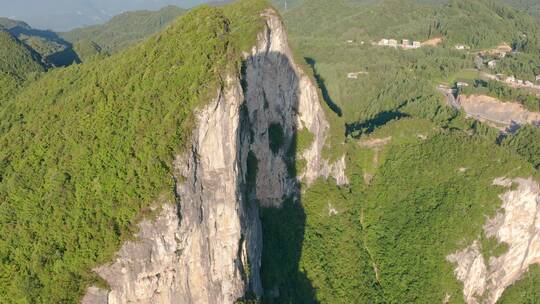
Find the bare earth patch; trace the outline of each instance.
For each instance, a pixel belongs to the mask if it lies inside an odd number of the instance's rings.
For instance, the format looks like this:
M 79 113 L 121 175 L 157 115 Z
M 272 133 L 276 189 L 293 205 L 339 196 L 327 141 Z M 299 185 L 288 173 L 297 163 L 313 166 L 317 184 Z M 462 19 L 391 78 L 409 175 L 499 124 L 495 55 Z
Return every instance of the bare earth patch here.
M 361 147 L 373 149 L 378 148 L 380 148 L 386 145 L 391 142 L 392 137 L 391 136 L 389 137 L 378 139 L 378 138 L 367 140 L 366 140 L 359 142 L 359 144 Z
M 423 42 L 422 41 L 422 46 L 436 46 L 443 42 L 443 41 L 442 37 L 437 37 L 430 39 Z
M 540 125 L 540 112 L 531 112 L 524 108 L 521 104 L 514 102 L 503 102 L 493 97 L 482 95 L 470 95 L 468 96 L 460 96 L 459 101 L 460 104 L 468 116 L 472 117 L 481 121 L 488 122 L 507 127 L 515 123 L 522 125 L 527 124 Z

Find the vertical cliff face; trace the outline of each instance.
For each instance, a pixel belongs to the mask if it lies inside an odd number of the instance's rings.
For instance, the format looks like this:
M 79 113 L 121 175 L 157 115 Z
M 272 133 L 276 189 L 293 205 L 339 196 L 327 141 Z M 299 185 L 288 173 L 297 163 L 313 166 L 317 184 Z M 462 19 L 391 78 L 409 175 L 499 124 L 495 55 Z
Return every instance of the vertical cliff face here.
M 339 185 L 347 184 L 348 180 L 344 173 L 345 169 L 345 159 L 343 158 L 333 164 L 323 159 L 322 152 L 330 126 L 325 118 L 325 114 L 321 105 L 317 88 L 310 77 L 298 66 L 291 51 L 283 23 L 274 11 L 269 10 L 264 13 L 266 27 L 259 35 L 257 44 L 247 56 L 245 64 L 244 85 L 251 137 L 250 142 L 251 150 L 257 161 L 256 196 L 262 206 L 269 207 L 279 207 L 285 198 L 293 195 L 297 190 L 296 184 L 297 178 L 304 178 L 309 185 L 321 176 L 325 178 L 333 177 Z M 295 141 L 297 132 L 305 129 L 313 134 L 314 141 L 306 151 L 296 151 Z M 307 165 L 303 172 L 295 172 L 294 162 L 297 157 L 306 161 Z
M 498 256 L 492 256 L 486 261 L 482 253 L 487 248 L 482 248 L 479 241 L 475 241 L 468 247 L 449 256 L 448 261 L 456 263 L 455 276 L 464 283 L 464 298 L 468 304 L 486 303 L 493 304 L 497 302 L 507 287 L 519 280 L 528 270 L 530 266 L 540 263 L 540 211 L 540 185 L 533 179 L 519 179 L 511 180 L 504 178 L 499 178 L 494 181 L 495 185 L 509 188 L 513 185 L 517 185 L 516 189 L 510 189 L 501 195 L 502 209 L 496 216 L 488 220 L 484 227 L 485 237 L 493 237 L 500 243 L 504 243 L 508 247 L 505 253 Z
M 250 206 L 244 203 L 244 191 L 247 151 L 243 146 L 245 139 L 241 130 L 243 94 L 238 80 L 230 78 L 225 89 L 219 90 L 217 98 L 197 114 L 197 127 L 193 132 L 191 149 L 186 155 L 178 156 L 174 161 L 175 201 L 159 203 L 161 210 L 156 219 L 143 221 L 135 241 L 129 242 L 123 246 L 112 264 L 99 267 L 95 271 L 108 282 L 111 290 L 107 291 L 91 288 L 82 303 L 233 303 L 249 290 L 260 294 L 259 264 L 260 260 L 260 225 L 257 205 Z
M 295 195 L 298 190 L 297 176 L 304 177 L 310 183 L 320 176 L 328 177 L 333 175 L 340 184 L 348 182 L 344 174 L 344 161 L 331 165 L 322 159 L 321 154 L 329 127 L 320 104 L 316 87 L 295 63 L 287 42 L 287 38 L 282 22 L 274 11 L 268 10 L 263 14 L 266 24 L 250 54 L 245 54 L 243 73 L 238 77 L 230 77 L 225 87 L 219 90 L 216 99 L 197 113 L 197 128 L 193 132 L 191 148 L 187 154 L 178 156 L 174 161 L 175 201 L 161 201 L 157 205 L 161 209 L 156 219 L 143 221 L 135 241 L 125 243 L 113 263 L 94 270 L 109 283 L 110 289 L 89 288 L 82 303 L 233 303 L 247 293 L 262 294 L 260 271 L 262 240 L 259 205 L 279 208 L 284 199 Z M 295 151 L 295 138 L 297 131 L 305 128 L 315 135 L 312 147 L 303 153 Z M 308 164 L 305 172 L 295 172 L 294 163 L 298 153 Z

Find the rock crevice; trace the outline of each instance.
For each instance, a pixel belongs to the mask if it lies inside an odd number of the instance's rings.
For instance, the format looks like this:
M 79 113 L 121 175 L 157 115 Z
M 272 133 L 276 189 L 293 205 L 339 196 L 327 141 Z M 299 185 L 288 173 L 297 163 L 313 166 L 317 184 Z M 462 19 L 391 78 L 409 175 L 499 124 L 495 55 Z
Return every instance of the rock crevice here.
M 298 193 L 298 176 L 312 182 L 320 176 L 326 177 L 333 176 L 340 183 L 347 183 L 344 158 L 333 165 L 322 159 L 321 154 L 329 127 L 319 100 L 317 89 L 309 77 L 296 65 L 288 44 L 284 27 L 276 12 L 268 10 L 263 13 L 266 25 L 250 53 L 245 54 L 242 75 L 229 77 L 212 102 L 196 112 L 197 126 L 193 132 L 191 147 L 184 155 L 178 155 L 174 161 L 175 198 L 155 204 L 161 208 L 156 219 L 141 221 L 136 239 L 123 245 L 114 261 L 95 270 L 109 285 L 110 291 L 94 287 L 89 288 L 83 300 L 84 304 L 163 303 L 233 303 L 247 294 L 262 295 L 260 273 L 262 246 L 262 231 L 259 215 L 259 206 L 280 208 L 283 200 Z M 296 133 L 306 127 L 315 137 L 312 145 L 303 155 L 295 150 Z M 295 172 L 295 155 L 302 155 L 308 165 L 305 172 Z

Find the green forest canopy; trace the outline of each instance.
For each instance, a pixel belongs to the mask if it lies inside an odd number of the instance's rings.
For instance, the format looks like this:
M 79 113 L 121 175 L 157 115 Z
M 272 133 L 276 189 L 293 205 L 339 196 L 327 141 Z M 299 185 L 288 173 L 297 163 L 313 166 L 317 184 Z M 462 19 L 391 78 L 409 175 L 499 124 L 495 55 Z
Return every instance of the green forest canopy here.
M 141 11 L 127 12 L 112 18 L 111 20 L 104 24 L 77 29 L 61 34 L 62 37 L 73 44 L 93 42 L 97 44 L 100 48 L 109 53 L 114 53 L 142 40 L 157 32 L 163 28 L 178 17 L 186 12 L 185 10 L 174 6 L 168 6 L 158 11 Z
M 243 0 L 229 7 L 219 8 L 202 7 L 191 12 L 145 43 L 103 60 L 52 71 L 25 88 L 0 109 L 0 222 L 0 300 L 15 303 L 72 303 L 78 301 L 88 285 L 95 281 L 91 269 L 111 258 L 123 241 L 131 235 L 135 220 L 141 211 L 171 187 L 170 170 L 173 155 L 182 151 L 191 133 L 194 109 L 212 97 L 223 73 L 236 70 L 241 51 L 254 43 L 256 34 L 260 30 L 259 13 L 266 4 L 262 1 Z
M 452 50 L 454 43 L 464 43 L 478 49 L 493 47 L 504 41 L 519 47 L 526 61 L 538 55 L 539 21 L 496 2 L 485 0 L 416 1 L 290 0 L 287 12 L 283 12 L 295 54 L 320 87 L 332 133 L 324 155 L 332 160 L 345 155 L 350 186 L 338 187 L 333 180 L 303 186 L 301 202 L 285 201 L 283 209 L 262 209 L 264 247 L 262 273 L 265 291 L 279 290 L 278 297 L 267 291 L 262 301 L 269 303 L 351 303 L 435 303 L 449 294 L 456 303 L 462 303 L 462 286 L 453 276 L 453 266 L 445 261 L 446 255 L 481 234 L 484 219 L 500 206 L 499 189 L 490 185 L 495 176 L 535 176 L 538 181 L 539 128 L 527 127 L 499 142 L 497 131 L 478 123 L 447 107 L 434 86 L 473 66 L 473 55 Z M 128 47 L 164 26 L 182 11 L 124 14 L 107 24 L 62 34 L 89 57 L 103 49 L 120 53 L 63 69 L 53 69 L 35 80 L 27 80 L 18 91 L 14 89 L 29 75 L 43 70 L 31 51 L 11 36 L 0 34 L 0 62 L 7 61 L 0 91 L 0 152 L 0 298 L 20 303 L 75 302 L 96 279 L 89 269 L 109 260 L 124 240 L 131 236 L 136 218 L 161 194 L 166 193 L 172 182 L 169 178 L 171 159 L 187 145 L 193 122 L 193 110 L 211 98 L 226 71 L 238 72 L 239 51 L 250 48 L 260 27 L 259 14 L 265 2 L 245 0 L 223 8 L 204 7 L 188 13 L 142 44 Z M 421 40 L 440 36 L 446 41 L 441 46 L 409 51 L 376 48 L 369 44 L 383 37 Z M 537 298 L 539 272 L 535 270 L 504 294 L 504 303 L 522 303 Z M 361 148 L 359 141 L 391 137 L 389 144 L 377 149 Z M 510 60 L 503 66 L 517 73 L 532 73 Z M 355 71 L 367 71 L 357 80 L 347 79 L 346 74 Z M 330 206 L 339 212 L 335 216 L 327 213 Z M 10 86 L 9 94 L 1 90 Z
M 41 57 L 35 52 L 33 50 L 26 46 L 8 32 L 0 27 L 0 107 L 2 107 L 7 98 L 12 94 L 21 83 L 29 77 L 31 73 L 37 73 L 45 71 L 45 69 L 41 61 Z
M 447 256 L 482 235 L 483 223 L 502 204 L 497 196 L 503 189 L 491 186 L 493 179 L 500 176 L 533 176 L 538 180 L 538 128 L 526 128 L 498 143 L 497 131 L 449 109 L 435 90 L 436 85 L 445 81 L 464 69 L 474 68 L 474 55 L 453 50 L 454 44 L 463 43 L 476 49 L 491 48 L 504 41 L 517 45 L 525 56 L 538 56 L 540 50 L 537 38 L 540 30 L 537 20 L 494 1 L 393 1 L 312 0 L 292 2 L 287 11 L 282 10 L 295 56 L 306 61 L 306 68 L 312 71 L 327 105 L 326 113 L 333 130 L 325 155 L 335 160 L 345 154 L 350 185 L 338 188 L 333 180 L 303 186 L 301 204 L 285 201 L 283 211 L 262 210 L 264 249 L 262 271 L 264 288 L 276 295 L 265 294 L 264 303 L 439 303 L 449 294 L 453 303 L 464 303 L 462 285 L 453 275 L 454 266 L 445 260 Z M 373 47 L 370 43 L 385 38 L 424 40 L 442 36 L 442 46 L 409 51 Z M 505 298 L 524 299 L 519 304 L 538 297 L 532 290 L 540 290 L 538 271 L 523 283 L 516 284 Z M 390 138 L 389 143 L 377 148 L 361 148 L 359 141 Z M 364 71 L 357 79 L 347 79 L 347 73 Z M 530 38 L 524 44 L 523 32 Z M 329 208 L 337 210 L 337 214 L 330 213 Z
M 25 75 L 32 72 L 37 72 L 44 71 L 40 56 L 34 51 L 26 46 L 4 29 L 0 28 L 0 74 L 8 74 L 17 78 L 21 79 L 25 78 Z

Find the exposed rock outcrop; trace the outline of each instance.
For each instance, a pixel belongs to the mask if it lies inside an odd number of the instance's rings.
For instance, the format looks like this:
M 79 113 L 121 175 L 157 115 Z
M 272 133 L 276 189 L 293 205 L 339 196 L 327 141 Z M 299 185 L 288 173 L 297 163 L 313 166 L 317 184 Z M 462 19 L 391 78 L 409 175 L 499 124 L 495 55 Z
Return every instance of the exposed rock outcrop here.
M 243 139 L 239 127 L 241 120 L 242 91 L 238 81 L 230 79 L 227 88 L 219 91 L 218 98 L 198 113 L 198 126 L 193 135 L 191 152 L 175 160 L 175 178 L 178 182 L 175 191 L 177 201 L 163 204 L 159 216 L 153 221 L 144 220 L 139 226 L 140 230 L 135 241 L 127 242 L 120 250 L 116 259 L 112 264 L 94 270 L 109 283 L 111 289 L 108 295 L 108 304 L 131 303 L 232 303 L 250 290 L 260 294 L 261 288 L 259 273 L 261 242 L 261 231 L 257 207 L 245 204 L 243 195 L 246 149 L 242 149 Z M 83 303 L 103 303 L 89 301 L 88 295 Z
M 256 136 L 253 146 L 258 147 L 267 147 L 268 138 L 265 134 L 268 128 L 267 122 L 284 122 L 283 128 L 286 138 L 284 152 L 297 152 L 307 163 L 305 172 L 298 172 L 298 178 L 305 178 L 307 183 L 311 184 L 319 177 L 333 177 L 340 186 L 350 183 L 344 172 L 346 166 L 344 157 L 332 163 L 322 157 L 322 153 L 330 127 L 319 99 L 318 90 L 311 78 L 297 65 L 289 45 L 285 29 L 279 17 L 273 11 L 269 10 L 264 14 L 267 21 L 267 28 L 259 35 L 258 42 L 247 62 L 246 77 L 248 85 L 246 96 L 250 119 Z M 291 188 L 291 180 L 287 181 L 283 172 L 284 166 L 281 162 L 285 159 L 282 154 L 273 157 L 268 151 L 258 151 L 255 147 L 255 152 L 261 166 L 273 167 L 274 171 L 266 171 L 264 167 L 260 168 L 263 172 L 272 172 L 271 176 L 259 174 L 257 182 L 258 192 L 264 206 L 275 206 L 283 200 L 279 195 L 288 195 Z M 289 151 L 296 132 L 305 128 L 314 135 L 313 144 L 305 151 Z M 265 100 L 278 100 L 282 101 L 268 106 Z M 269 196 L 264 194 L 276 193 L 276 184 L 279 189 L 278 195 Z M 257 54 L 266 54 L 261 57 Z
M 502 210 L 496 216 L 488 220 L 484 227 L 486 237 L 495 237 L 499 242 L 507 245 L 508 249 L 505 253 L 497 257 L 490 257 L 486 264 L 481 250 L 477 240 L 468 248 L 449 256 L 448 260 L 457 264 L 455 272 L 456 277 L 464 283 L 464 297 L 468 304 L 484 303 L 493 304 L 500 298 L 506 288 L 520 279 L 528 270 L 531 265 L 540 264 L 540 186 L 533 178 L 511 180 L 503 178 L 497 178 L 493 184 L 508 188 L 517 183 L 517 189 L 510 189 L 499 197 L 503 200 Z
M 310 183 L 320 176 L 334 176 L 338 183 L 347 183 L 344 158 L 331 166 L 321 155 L 329 127 L 320 103 L 316 87 L 294 62 L 282 22 L 274 11 L 268 9 L 264 14 L 266 25 L 251 53 L 245 55 L 244 69 L 241 77 L 230 77 L 224 87 L 218 90 L 217 98 L 197 113 L 197 127 L 194 131 L 189 152 L 176 158 L 174 163 L 175 201 L 159 202 L 160 210 L 156 219 L 143 221 L 135 240 L 124 244 L 111 264 L 100 267 L 94 270 L 109 283 L 110 292 L 91 286 L 82 302 L 88 304 L 107 303 L 111 304 L 132 303 L 233 303 L 247 293 L 262 295 L 260 271 L 262 240 L 259 206 L 280 207 L 284 199 L 294 195 L 298 190 L 294 164 L 296 155 L 295 134 L 299 129 L 306 128 L 315 135 L 312 147 L 303 155 L 309 165 L 304 175 Z

